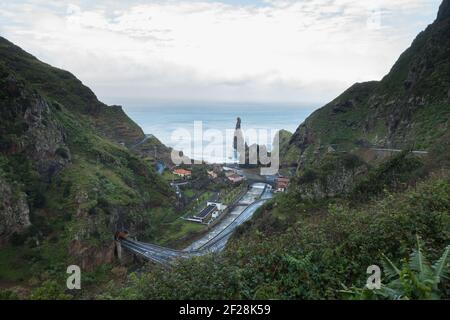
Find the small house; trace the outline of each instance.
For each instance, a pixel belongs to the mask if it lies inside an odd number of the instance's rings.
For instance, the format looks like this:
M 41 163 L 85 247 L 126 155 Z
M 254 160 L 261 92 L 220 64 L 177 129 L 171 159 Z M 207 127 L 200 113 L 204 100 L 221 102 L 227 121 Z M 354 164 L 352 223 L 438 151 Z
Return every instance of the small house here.
M 245 178 L 241 176 L 236 174 L 230 174 L 232 175 L 227 175 L 228 180 L 232 182 L 233 183 L 239 183 L 243 181 L 244 179 Z
M 276 180 L 276 191 L 279 192 L 285 192 L 288 187 L 290 182 L 289 178 L 282 177 L 278 177 Z
M 191 171 L 183 169 L 175 169 L 173 172 L 173 174 L 179 176 L 183 178 L 190 178 L 192 174 Z

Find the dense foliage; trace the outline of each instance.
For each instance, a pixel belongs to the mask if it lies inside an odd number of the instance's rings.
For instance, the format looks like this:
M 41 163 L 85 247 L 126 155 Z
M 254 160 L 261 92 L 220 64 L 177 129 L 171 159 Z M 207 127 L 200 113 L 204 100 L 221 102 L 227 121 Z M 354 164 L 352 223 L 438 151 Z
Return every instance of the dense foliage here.
M 433 177 L 404 192 L 388 194 L 381 200 L 350 207 L 345 200 L 338 200 L 315 202 L 300 202 L 293 198 L 296 194 L 287 194 L 276 198 L 257 214 L 254 220 L 242 228 L 222 255 L 198 258 L 179 262 L 170 269 L 159 266 L 149 266 L 148 270 L 140 275 L 132 274 L 125 288 L 116 289 L 112 284 L 109 293 L 100 297 L 104 298 L 156 299 L 163 298 L 187 299 L 242 298 L 259 299 L 304 299 L 345 298 L 341 290 L 343 285 L 350 287 L 354 285 L 362 287 L 368 276 L 366 272 L 367 267 L 374 264 L 382 265 L 383 255 L 397 263 L 408 254 L 415 245 L 417 235 L 421 235 L 428 248 L 430 259 L 437 259 L 448 244 L 450 237 L 450 178 L 446 175 Z M 438 285 L 442 298 L 450 298 L 449 282 L 445 280 Z
M 349 294 L 350 298 L 361 299 L 386 299 L 403 300 L 418 299 L 422 300 L 429 299 L 441 299 L 443 295 L 448 296 L 448 290 L 442 290 L 441 282 L 450 280 L 448 276 L 450 272 L 450 244 L 444 251 L 441 256 L 436 262 L 432 264 L 428 261 L 422 244 L 419 237 L 417 247 L 410 256 L 409 261 L 403 260 L 401 268 L 397 267 L 390 259 L 384 256 L 383 264 L 386 276 L 385 279 L 390 282 L 386 284 L 380 283 L 378 288 L 372 289 L 367 287 L 367 285 L 363 288 L 355 288 L 348 290 L 343 290 L 343 293 Z

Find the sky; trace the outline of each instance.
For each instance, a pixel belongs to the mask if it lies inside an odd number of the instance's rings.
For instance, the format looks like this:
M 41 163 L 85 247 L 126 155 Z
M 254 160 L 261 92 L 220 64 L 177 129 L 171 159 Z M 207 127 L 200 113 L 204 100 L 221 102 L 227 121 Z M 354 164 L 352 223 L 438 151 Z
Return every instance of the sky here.
M 326 103 L 355 82 L 381 79 L 390 69 L 401 53 L 409 46 L 416 35 L 435 19 L 441 0 L 225 0 L 177 0 L 155 1 L 131 0 L 74 0 L 70 1 L 2 0 L 0 4 L 0 34 L 45 62 L 71 72 L 92 89 L 104 103 L 144 107 L 163 102 L 220 102 L 289 103 L 308 105 Z

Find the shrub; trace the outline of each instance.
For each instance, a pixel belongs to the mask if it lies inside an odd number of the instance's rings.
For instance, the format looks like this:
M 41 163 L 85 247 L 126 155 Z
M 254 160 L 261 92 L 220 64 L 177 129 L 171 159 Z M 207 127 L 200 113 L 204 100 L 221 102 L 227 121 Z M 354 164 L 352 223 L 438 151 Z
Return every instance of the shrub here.
M 417 237 L 417 248 L 411 254 L 408 262 L 404 261 L 402 267 L 398 268 L 390 259 L 383 255 L 383 270 L 389 283 L 382 285 L 380 289 L 370 290 L 366 287 L 362 288 L 354 288 L 342 291 L 346 296 L 352 299 L 372 299 L 409 300 L 413 299 L 428 300 L 432 300 L 441 299 L 444 292 L 445 283 L 449 280 L 448 276 L 450 273 L 450 245 L 448 245 L 438 260 L 433 264 L 429 263 L 426 257 L 422 242 Z
M 73 297 L 65 293 L 65 287 L 53 280 L 49 280 L 44 283 L 39 287 L 33 290 L 30 297 L 33 300 L 69 300 Z

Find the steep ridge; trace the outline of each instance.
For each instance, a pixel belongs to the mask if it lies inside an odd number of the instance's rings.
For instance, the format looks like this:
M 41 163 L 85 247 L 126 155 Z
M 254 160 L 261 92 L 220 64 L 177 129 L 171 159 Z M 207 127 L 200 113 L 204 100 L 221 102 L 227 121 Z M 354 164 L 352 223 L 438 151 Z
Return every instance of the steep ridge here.
M 285 164 L 294 158 L 302 167 L 324 156 L 331 147 L 338 151 L 354 151 L 363 147 L 393 148 L 402 149 L 410 148 L 426 150 L 449 130 L 450 104 L 450 0 L 444 0 L 442 4 L 436 21 L 417 37 L 409 48 L 402 54 L 389 73 L 382 80 L 356 84 L 334 100 L 314 113 L 299 127 L 281 153 L 291 155 L 289 159 L 282 159 Z
M 0 61 L 8 68 L 24 79 L 33 87 L 46 97 L 65 106 L 70 111 L 79 115 L 86 116 L 82 119 L 91 124 L 100 135 L 118 142 L 122 142 L 128 145 L 132 145 L 140 141 L 144 138 L 144 134 L 141 128 L 136 124 L 125 114 L 120 106 L 108 106 L 98 100 L 94 93 L 79 80 L 69 72 L 53 67 L 40 61 L 33 56 L 7 40 L 0 36 Z
M 21 280 L 29 270 L 45 271 L 53 265 L 61 266 L 69 262 L 78 264 L 86 270 L 92 270 L 102 264 L 112 262 L 114 255 L 111 238 L 116 229 L 127 229 L 142 238 L 147 238 L 167 214 L 173 212 L 175 197 L 171 189 L 154 170 L 153 165 L 133 153 L 121 143 L 133 144 L 143 139 L 142 130 L 124 114 L 120 107 L 109 107 L 99 102 L 91 90 L 69 73 L 44 64 L 4 39 L 0 39 L 0 188 L 1 194 L 0 207 L 0 270 L 16 270 Z M 13 259 L 2 258 L 4 253 L 13 251 Z

